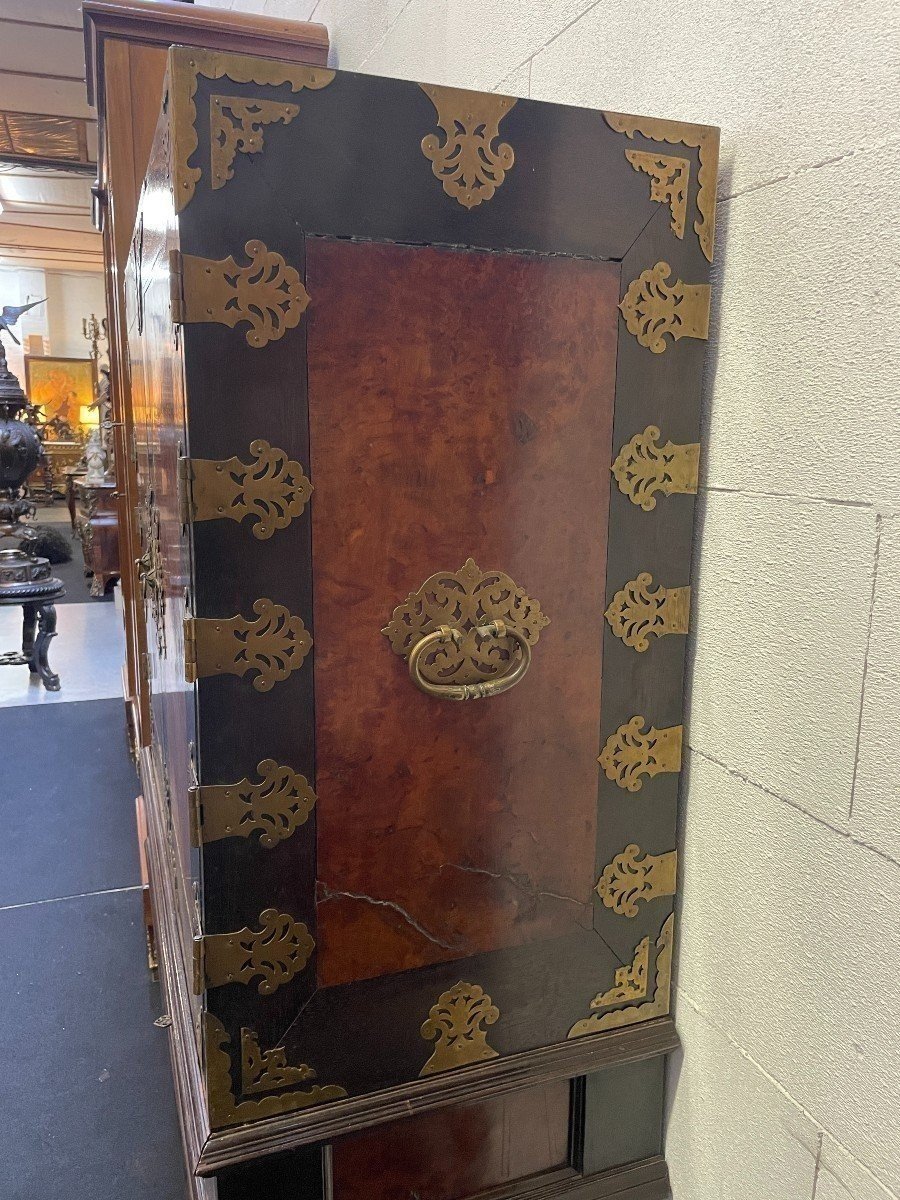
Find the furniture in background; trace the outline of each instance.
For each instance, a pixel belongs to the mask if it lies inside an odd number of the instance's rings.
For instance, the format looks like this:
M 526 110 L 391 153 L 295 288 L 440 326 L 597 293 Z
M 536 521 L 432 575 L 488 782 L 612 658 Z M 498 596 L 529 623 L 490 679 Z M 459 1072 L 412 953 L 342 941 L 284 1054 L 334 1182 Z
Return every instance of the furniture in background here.
M 54 441 L 45 439 L 42 443 L 42 455 L 40 461 L 28 478 L 28 487 L 34 499 L 41 504 L 51 504 L 57 499 L 66 497 L 68 493 L 68 476 L 70 471 L 82 469 L 84 454 L 84 443 L 77 441 Z
M 48 660 L 49 644 L 56 635 L 57 618 L 55 602 L 66 594 L 62 581 L 53 577 L 49 561 L 44 558 L 28 556 L 19 550 L 1 549 L 0 554 L 0 608 L 21 605 L 23 612 L 22 651 L 0 652 L 0 665 L 27 665 L 31 674 L 39 676 L 46 691 L 59 691 L 61 686 L 59 676 L 51 670 Z
M 173 43 L 220 50 L 235 50 L 303 62 L 325 64 L 328 52 L 328 36 L 323 26 L 181 3 L 174 0 L 87 0 L 83 5 L 88 102 L 97 108 L 99 127 L 99 154 L 95 222 L 103 235 L 112 408 L 121 541 L 121 582 L 125 628 L 126 662 L 123 679 L 129 735 L 132 747 L 149 744 L 151 726 L 148 685 L 143 665 L 147 648 L 141 591 L 135 564 L 141 553 L 134 516 L 140 501 L 136 468 L 133 410 L 140 402 L 142 379 L 129 380 L 122 285 L 140 191 L 159 114 L 167 50 Z
M 124 280 L 139 494 L 136 526 L 154 725 L 139 757 L 158 947 L 192 1195 L 227 1200 L 374 1200 L 421 1195 L 449 1200 L 661 1200 L 670 1193 L 662 1145 L 665 1057 L 680 1044 L 671 1014 L 678 798 L 702 370 L 708 327 L 718 132 L 714 129 L 175 46 Z
M 27 665 L 32 674 L 38 674 L 48 691 L 59 691 L 60 681 L 48 665 L 48 647 L 56 631 L 55 601 L 66 594 L 62 582 L 53 576 L 48 559 L 31 555 L 22 550 L 22 544 L 34 538 L 34 530 L 28 523 L 35 514 L 34 500 L 27 494 L 25 483 L 38 462 L 41 452 L 40 436 L 33 423 L 21 418 L 30 407 L 18 379 L 8 368 L 3 342 L 0 336 L 0 542 L 19 542 L 18 546 L 3 545 L 0 549 L 0 607 L 23 606 L 22 650 L 0 653 L 0 665 Z M 2 319 L 5 331 L 16 321 L 5 315 Z
M 76 530 L 80 538 L 84 559 L 85 573 L 91 575 L 90 594 L 96 597 L 103 596 L 109 583 L 120 577 L 118 506 L 117 485 L 113 481 L 91 484 L 83 477 L 76 477 L 73 485 L 77 503 Z
M 62 473 L 65 480 L 65 497 L 70 520 L 71 532 L 73 537 L 77 536 L 77 497 L 75 483 L 84 477 L 84 465 L 80 465 L 68 466 L 64 468 Z

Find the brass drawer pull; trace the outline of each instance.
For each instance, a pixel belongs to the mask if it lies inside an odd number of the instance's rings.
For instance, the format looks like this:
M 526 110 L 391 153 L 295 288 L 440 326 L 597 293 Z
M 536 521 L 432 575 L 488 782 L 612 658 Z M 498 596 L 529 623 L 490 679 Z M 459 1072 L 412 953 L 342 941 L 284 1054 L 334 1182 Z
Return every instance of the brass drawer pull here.
M 490 697 L 509 690 L 523 678 L 531 663 L 531 648 L 527 640 L 518 630 L 498 619 L 473 630 L 480 637 L 510 638 L 518 645 L 519 656 L 510 658 L 512 668 L 509 673 L 486 680 L 465 684 L 443 685 L 432 682 L 424 676 L 420 668 L 422 659 L 441 642 L 448 640 L 459 647 L 463 636 L 459 630 L 443 624 L 436 630 L 422 637 L 410 651 L 408 661 L 410 677 L 415 685 L 426 694 L 443 699 L 458 701 Z

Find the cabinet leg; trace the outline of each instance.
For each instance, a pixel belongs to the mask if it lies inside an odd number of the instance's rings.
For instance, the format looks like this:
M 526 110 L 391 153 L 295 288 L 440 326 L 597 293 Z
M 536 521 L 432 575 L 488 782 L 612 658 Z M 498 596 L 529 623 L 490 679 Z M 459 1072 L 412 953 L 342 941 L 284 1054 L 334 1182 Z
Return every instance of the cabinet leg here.
M 39 674 L 47 691 L 60 691 L 60 677 L 52 672 L 48 663 L 48 651 L 50 642 L 56 635 L 57 614 L 54 603 L 36 604 L 37 614 L 37 635 L 30 653 L 29 666 L 32 674 Z

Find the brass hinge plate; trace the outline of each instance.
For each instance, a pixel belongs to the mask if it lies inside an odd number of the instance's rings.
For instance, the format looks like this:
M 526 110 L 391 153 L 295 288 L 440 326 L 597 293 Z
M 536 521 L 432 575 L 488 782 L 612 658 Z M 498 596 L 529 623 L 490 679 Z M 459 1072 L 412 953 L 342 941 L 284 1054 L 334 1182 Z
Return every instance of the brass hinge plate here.
M 184 322 L 183 276 L 182 257 L 180 250 L 171 250 L 169 254 L 169 274 L 171 315 L 172 323 L 178 325 Z
M 242 677 L 249 672 L 256 672 L 252 685 L 259 691 L 269 691 L 276 682 L 284 680 L 301 665 L 312 646 L 312 640 L 301 619 L 266 597 L 254 602 L 255 619 L 240 617 L 211 619 L 190 617 L 184 619 L 185 678 L 190 684 L 204 677 L 226 674 Z
M 250 262 L 242 267 L 233 256 L 217 260 L 174 252 L 170 262 L 173 319 L 177 324 L 218 323 L 232 328 L 245 321 L 250 327 L 246 333 L 247 344 L 259 349 L 271 341 L 280 339 L 288 329 L 296 327 L 310 300 L 297 270 L 287 264 L 281 255 L 268 249 L 260 240 L 250 240 L 244 246 Z
M 657 638 L 670 635 L 687 635 L 689 627 L 691 590 L 689 586 L 675 587 L 653 586 L 654 581 L 650 572 L 642 572 L 617 591 L 605 612 L 606 619 L 613 633 L 628 646 L 643 654 L 649 647 L 651 636 Z
M 305 968 L 315 947 L 315 942 L 306 925 L 287 914 L 270 907 L 260 914 L 258 929 L 245 928 L 233 932 L 204 935 L 193 939 L 193 986 L 195 994 L 202 994 L 204 990 L 232 983 L 248 985 L 258 979 L 257 990 L 260 995 L 269 995 Z
M 268 850 L 289 837 L 306 822 L 316 802 L 316 795 L 306 778 L 291 768 L 267 759 L 258 764 L 259 782 L 253 782 L 245 778 L 234 784 L 193 786 L 188 789 L 192 843 L 195 847 L 229 837 L 249 837 L 256 832 L 260 834 L 260 845 Z
M 257 539 L 266 540 L 277 530 L 285 528 L 304 511 L 313 489 L 300 464 L 289 458 L 286 452 L 259 438 L 249 446 L 254 460 L 249 465 L 236 456 L 226 460 L 179 458 L 180 506 L 182 523 L 226 519 L 241 522 L 247 517 L 252 523 L 252 532 Z

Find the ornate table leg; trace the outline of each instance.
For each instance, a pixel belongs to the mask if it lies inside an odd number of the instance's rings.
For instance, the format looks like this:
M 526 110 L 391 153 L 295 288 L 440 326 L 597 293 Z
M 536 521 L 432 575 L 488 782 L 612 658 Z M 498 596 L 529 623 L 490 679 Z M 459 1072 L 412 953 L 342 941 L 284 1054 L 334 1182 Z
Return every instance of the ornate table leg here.
M 38 602 L 24 602 L 23 607 L 23 619 L 22 652 L 25 661 L 30 665 L 34 651 L 35 633 L 37 618 Z
M 55 605 L 51 602 L 36 605 L 38 621 L 38 632 L 31 654 L 29 665 L 31 672 L 39 674 L 47 691 L 60 691 L 60 678 L 50 670 L 48 662 L 48 650 L 50 641 L 56 636 L 57 615 Z

